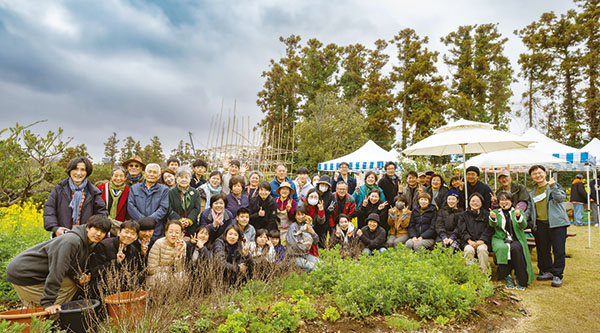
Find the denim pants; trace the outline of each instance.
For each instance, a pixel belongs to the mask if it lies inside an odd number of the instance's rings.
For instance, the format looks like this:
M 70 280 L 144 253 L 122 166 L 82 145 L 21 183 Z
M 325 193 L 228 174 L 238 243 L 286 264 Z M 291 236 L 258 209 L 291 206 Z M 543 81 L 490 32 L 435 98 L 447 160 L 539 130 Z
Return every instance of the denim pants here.
M 574 222 L 574 223 L 576 226 L 583 225 L 582 221 L 584 214 L 584 204 L 582 203 L 571 203 L 573 204 Z

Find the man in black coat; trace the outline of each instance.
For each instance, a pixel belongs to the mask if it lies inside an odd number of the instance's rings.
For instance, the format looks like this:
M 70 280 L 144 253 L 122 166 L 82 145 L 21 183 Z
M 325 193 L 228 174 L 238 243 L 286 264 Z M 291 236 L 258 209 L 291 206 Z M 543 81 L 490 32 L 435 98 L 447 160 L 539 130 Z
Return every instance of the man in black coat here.
M 478 179 L 480 173 L 480 169 L 475 166 L 471 166 L 466 169 L 466 184 L 463 185 L 460 192 L 461 198 L 465 198 L 465 189 L 467 192 L 467 197 L 470 198 L 473 193 L 479 193 L 483 198 L 483 204 L 482 209 L 488 211 L 491 207 L 491 203 L 493 192 L 489 186 Z
M 385 175 L 379 180 L 378 184 L 380 188 L 381 188 L 388 203 L 388 207 L 394 207 L 394 199 L 399 193 L 399 188 L 401 188 L 400 182 L 400 178 L 396 174 L 396 164 L 390 161 L 386 163 L 384 167 L 385 171 Z
M 570 201 L 573 205 L 573 211 L 574 219 L 573 221 L 575 226 L 582 226 L 584 225 L 582 221 L 584 213 L 584 204 L 587 203 L 587 192 L 584 185 L 583 180 L 583 175 L 577 174 L 575 179 L 573 181 L 571 187 Z

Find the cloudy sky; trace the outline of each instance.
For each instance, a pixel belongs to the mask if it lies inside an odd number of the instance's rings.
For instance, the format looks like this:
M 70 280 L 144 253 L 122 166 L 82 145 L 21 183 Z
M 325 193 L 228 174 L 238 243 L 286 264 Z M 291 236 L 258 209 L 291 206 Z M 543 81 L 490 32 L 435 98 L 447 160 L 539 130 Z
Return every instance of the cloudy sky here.
M 358 42 L 371 47 L 377 38 L 389 40 L 400 30 L 409 27 L 430 38 L 430 48 L 444 52 L 440 39 L 460 25 L 484 23 L 499 23 L 499 30 L 510 39 L 505 49 L 516 70 L 518 54 L 524 50 L 519 40 L 512 32 L 525 26 L 547 11 L 561 13 L 576 6 L 567 0 L 383 1 L 308 1 L 279 1 L 269 0 L 237 1 L 137 0 L 133 1 L 103 0 L 44 1 L 0 0 L 0 129 L 19 123 L 25 124 L 44 119 L 48 121 L 35 127 L 39 132 L 62 127 L 66 136 L 73 137 L 73 144 L 85 143 L 97 163 L 103 157 L 103 142 L 115 130 L 121 139 L 129 135 L 146 144 L 151 136 L 158 135 L 167 154 L 182 139 L 187 140 L 187 133 L 192 132 L 198 148 L 207 142 L 212 116 L 219 113 L 223 100 L 225 111 L 232 110 L 236 99 L 238 115 L 250 116 L 253 125 L 263 117 L 256 104 L 256 93 L 262 89 L 261 72 L 267 69 L 270 58 L 278 59 L 285 53 L 278 36 L 300 35 L 304 41 L 314 37 L 325 43 L 344 45 Z M 514 84 L 515 95 L 520 95 L 521 85 Z M 522 128 L 516 123 L 511 127 L 517 131 Z M 445 66 L 440 65 L 440 72 L 447 73 Z M 517 109 L 519 98 L 513 98 Z

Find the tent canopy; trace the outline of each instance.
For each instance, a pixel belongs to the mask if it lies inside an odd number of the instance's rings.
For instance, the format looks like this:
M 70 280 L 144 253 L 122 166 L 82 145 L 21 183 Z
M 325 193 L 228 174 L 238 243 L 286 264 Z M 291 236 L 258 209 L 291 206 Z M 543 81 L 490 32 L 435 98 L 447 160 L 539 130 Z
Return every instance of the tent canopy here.
M 590 142 L 580 149 L 583 151 L 588 151 L 591 155 L 597 157 L 595 158 L 600 158 L 600 140 L 597 138 L 593 138 Z
M 340 162 L 346 162 L 350 165 L 350 170 L 357 171 L 365 170 L 382 169 L 387 161 L 398 162 L 398 156 L 394 150 L 389 151 L 389 152 L 379 146 L 371 140 L 370 140 L 357 150 L 347 155 L 326 162 L 318 163 L 318 170 L 323 171 L 338 171 Z
M 515 149 L 505 150 L 481 154 L 466 161 L 466 166 L 476 166 L 483 169 L 503 168 L 520 169 L 529 167 L 536 164 L 540 164 L 550 168 L 555 168 L 561 165 L 566 165 L 568 161 L 553 156 L 550 154 L 527 148 L 523 148 L 519 149 Z

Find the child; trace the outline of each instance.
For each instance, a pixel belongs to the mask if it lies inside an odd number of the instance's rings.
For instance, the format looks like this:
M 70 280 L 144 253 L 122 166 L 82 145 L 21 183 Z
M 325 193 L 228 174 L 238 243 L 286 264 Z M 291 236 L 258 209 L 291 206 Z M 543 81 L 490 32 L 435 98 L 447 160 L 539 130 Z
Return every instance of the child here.
M 256 242 L 249 242 L 249 251 L 255 263 L 263 259 L 271 263 L 276 260 L 276 253 L 273 244 L 269 238 L 268 230 L 264 229 L 259 229 L 256 233 Z
M 138 240 L 134 244 L 143 259 L 144 262 L 146 262 L 149 251 L 152 236 L 153 236 L 156 224 L 155 220 L 151 217 L 144 217 L 137 221 L 139 225 Z
M 298 266 L 308 272 L 313 271 L 318 260 L 316 256 L 311 255 L 309 252 L 319 241 L 319 237 L 312 226 L 312 219 L 306 215 L 306 209 L 304 205 L 299 205 L 295 212 L 294 221 L 289 228 L 286 237 L 286 242 L 290 256 L 295 257 L 295 261 Z
M 251 225 L 249 225 L 250 217 L 250 210 L 245 207 L 238 209 L 236 219 L 237 225 L 243 233 L 244 237 L 247 242 L 255 242 L 256 233 L 255 228 Z
M 489 225 L 493 227 L 495 232 L 492 238 L 492 249 L 495 254 L 498 265 L 498 280 L 505 280 L 505 285 L 507 289 L 525 290 L 526 287 L 534 278 L 531 261 L 527 245 L 527 240 L 523 230 L 527 227 L 527 222 L 519 208 L 516 209 L 512 207 L 512 193 L 505 191 L 501 191 L 497 197 L 499 202 L 500 208 L 490 212 L 489 217 Z M 516 277 L 516 286 L 512 277 L 512 270 L 514 269 Z
M 281 236 L 279 230 L 274 229 L 276 230 L 271 230 L 269 233 L 269 239 L 273 245 L 276 253 L 276 262 L 282 262 L 284 258 L 285 254 L 285 248 L 284 246 L 280 244 L 280 238 Z
M 371 213 L 367 218 L 367 225 L 362 228 L 357 230 L 356 235 L 358 236 L 361 243 L 363 247 L 363 253 L 370 256 L 375 249 L 381 253 L 386 250 L 385 245 L 387 237 L 387 233 L 379 224 L 379 214 L 375 213 Z
M 186 252 L 186 247 L 183 238 L 183 225 L 177 220 L 170 220 L 165 227 L 165 236 L 157 240 L 152 247 L 149 254 L 147 262 L 149 283 L 152 284 L 169 281 L 170 283 L 173 276 L 183 276 L 183 272 Z

